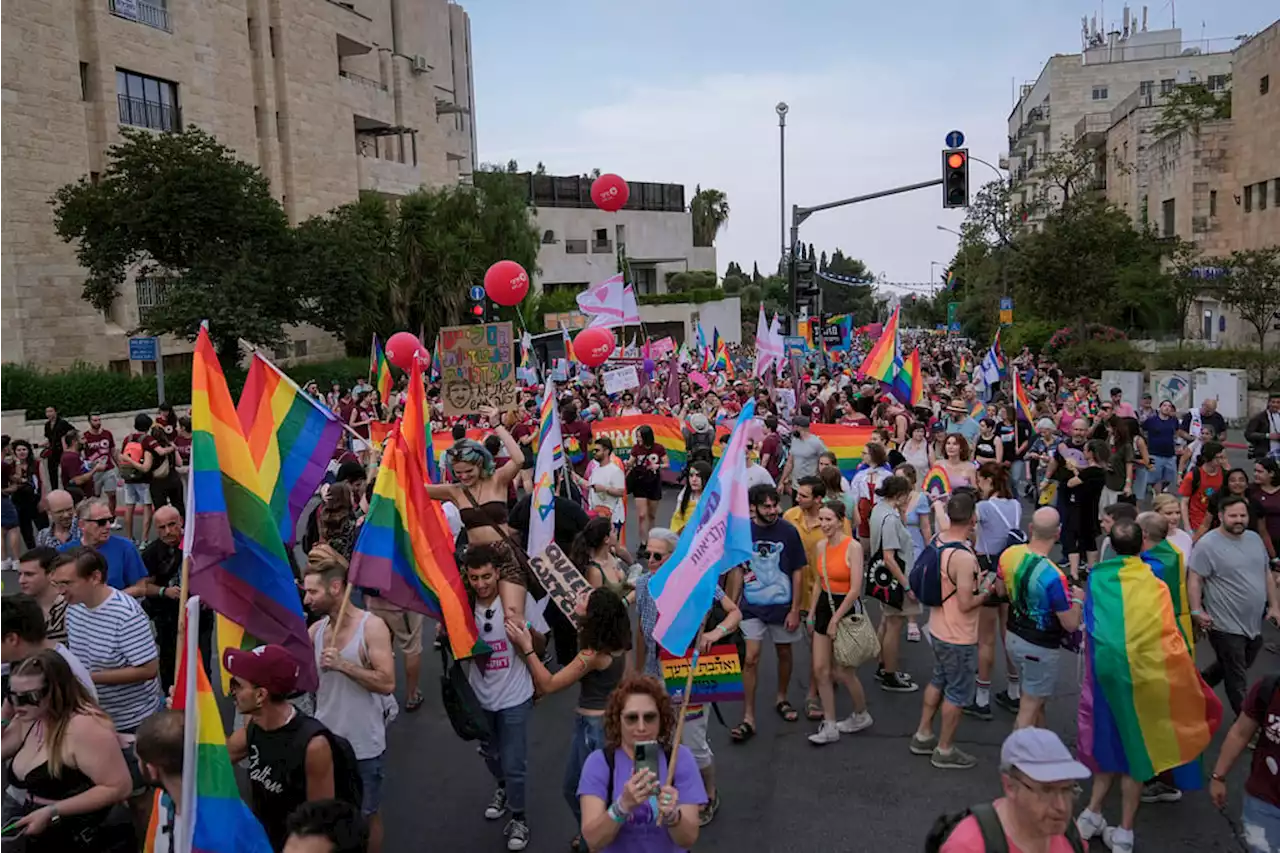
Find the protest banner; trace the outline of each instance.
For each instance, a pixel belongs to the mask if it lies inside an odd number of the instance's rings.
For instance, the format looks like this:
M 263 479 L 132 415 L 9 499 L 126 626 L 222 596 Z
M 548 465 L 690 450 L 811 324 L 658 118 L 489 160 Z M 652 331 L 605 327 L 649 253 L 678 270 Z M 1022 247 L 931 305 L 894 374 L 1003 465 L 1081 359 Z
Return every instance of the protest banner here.
M 712 646 L 708 653 L 698 655 L 688 705 L 693 706 L 717 702 L 743 701 L 744 696 L 741 663 L 736 646 L 730 644 Z M 663 680 L 675 706 L 681 704 L 692 656 L 676 657 L 659 648 Z
M 441 328 L 440 332 L 441 394 L 446 416 L 478 414 L 481 406 L 491 405 L 501 411 L 510 411 L 516 407 L 517 381 L 515 370 L 515 342 L 510 321 L 480 325 Z
M 625 390 L 638 387 L 640 383 L 635 365 L 626 365 L 603 373 L 601 377 L 606 394 L 618 394 Z
M 662 358 L 675 352 L 677 348 L 676 344 L 673 338 L 669 336 L 652 342 L 650 346 L 650 351 L 651 357 L 655 359 Z
M 550 596 L 552 601 L 564 616 L 577 626 L 579 620 L 576 611 L 576 602 L 581 595 L 589 593 L 592 589 L 585 578 L 564 553 L 555 543 L 551 542 L 543 552 L 529 558 L 530 567 L 538 581 Z

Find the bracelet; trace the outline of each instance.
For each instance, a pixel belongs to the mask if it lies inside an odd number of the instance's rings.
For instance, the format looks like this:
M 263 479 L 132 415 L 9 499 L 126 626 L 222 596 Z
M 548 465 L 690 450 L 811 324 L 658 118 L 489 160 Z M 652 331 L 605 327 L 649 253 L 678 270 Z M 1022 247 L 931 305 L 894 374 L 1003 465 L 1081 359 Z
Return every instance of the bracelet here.
M 1193 609 L 1189 612 L 1191 616 L 1196 616 L 1203 615 L 1201 610 L 1197 609 Z
M 1216 772 L 1210 772 L 1210 778 L 1212 781 L 1225 782 L 1226 781 L 1224 776 Z
M 622 824 L 626 822 L 629 816 L 629 813 L 621 809 L 617 800 L 608 807 L 607 812 L 612 821 L 618 824 Z
M 527 657 L 534 656 L 536 651 L 532 649 L 528 651 L 523 653 L 523 656 L 527 658 Z

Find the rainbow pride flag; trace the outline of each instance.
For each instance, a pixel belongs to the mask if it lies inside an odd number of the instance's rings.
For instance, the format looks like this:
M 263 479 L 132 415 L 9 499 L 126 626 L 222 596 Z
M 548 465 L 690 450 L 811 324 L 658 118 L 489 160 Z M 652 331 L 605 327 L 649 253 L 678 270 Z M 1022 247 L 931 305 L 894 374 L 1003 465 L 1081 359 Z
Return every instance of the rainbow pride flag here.
M 420 612 L 444 623 L 455 658 L 461 659 L 488 652 L 490 648 L 480 639 L 464 583 L 455 561 L 453 539 L 439 503 L 427 495 L 425 398 L 421 363 L 415 360 L 411 374 L 404 416 L 385 447 L 369 509 L 354 548 L 348 579 L 351 584 L 377 589 L 387 601 L 408 610 Z
M 375 388 L 380 404 L 385 408 L 389 403 L 393 383 L 389 364 L 380 341 L 375 333 L 373 340 L 373 350 L 371 356 L 371 381 Z
M 289 546 L 294 542 L 297 523 L 306 505 L 322 481 L 343 428 L 336 415 L 305 392 L 260 353 L 255 351 L 237 409 L 237 414 L 264 489 L 270 496 L 269 504 L 283 541 Z
M 174 850 L 195 853 L 271 853 L 272 848 L 265 831 L 246 803 L 241 798 L 227 749 L 221 718 L 208 676 L 200 659 L 198 643 L 199 597 L 193 596 L 186 603 L 186 648 L 181 650 L 176 673 L 173 708 L 184 712 L 184 746 L 181 803 L 174 826 Z M 162 830 L 166 809 L 162 807 L 162 791 L 157 791 L 145 848 L 148 853 L 166 851 L 170 848 Z
M 1013 385 L 1013 394 L 1017 416 L 1034 424 L 1034 410 L 1017 371 L 1015 370 L 1012 377 Z
M 951 494 L 952 486 L 946 469 L 940 465 L 934 465 L 927 473 L 923 480 L 923 491 L 927 494 L 933 496 Z
M 896 376 L 897 369 L 901 362 L 898 349 L 899 307 L 895 309 L 883 329 L 880 337 L 868 352 L 857 371 L 859 377 L 865 377 L 891 384 Z
M 1190 613 L 1190 600 L 1188 590 L 1186 555 L 1169 540 L 1166 539 L 1141 554 L 1142 559 L 1149 565 L 1154 573 L 1168 588 L 1173 608 L 1180 632 L 1194 658 L 1195 632 Z
M 904 360 L 891 385 L 891 392 L 904 406 L 913 407 L 920 405 L 923 401 L 924 389 L 920 365 L 920 355 L 917 348 Z
M 317 683 L 314 654 L 294 576 L 271 505 L 271 491 L 263 485 L 206 328 L 201 328 L 195 347 L 192 377 L 192 442 L 188 507 L 189 530 L 186 554 L 190 561 L 190 590 L 213 609 L 260 642 L 285 646 L 301 668 L 300 690 L 313 690 Z
M 998 561 L 998 573 L 1005 585 L 1011 605 L 1036 622 L 1035 628 L 1042 630 L 1054 630 L 1057 625 L 1056 613 L 1069 608 L 1071 596 L 1066 577 L 1060 569 L 1045 557 L 1033 552 L 1025 544 L 1008 547 L 1002 552 Z M 1026 601 L 1049 602 L 1051 611 L 1043 612 L 1030 611 L 1026 605 Z
M 812 433 L 823 441 L 829 451 L 837 456 L 837 464 L 843 476 L 852 478 L 860 466 L 865 446 L 871 439 L 872 426 L 853 426 L 822 424 L 814 424 L 810 427 Z
M 1202 783 L 1198 760 L 1222 721 L 1222 703 L 1203 680 L 1183 638 L 1169 589 L 1139 556 L 1116 557 L 1097 564 L 1090 573 L 1084 613 L 1085 645 L 1085 676 L 1078 710 L 1078 749 L 1082 759 L 1098 772 L 1114 772 L 1145 780 L 1173 769 L 1175 786 L 1196 789 Z

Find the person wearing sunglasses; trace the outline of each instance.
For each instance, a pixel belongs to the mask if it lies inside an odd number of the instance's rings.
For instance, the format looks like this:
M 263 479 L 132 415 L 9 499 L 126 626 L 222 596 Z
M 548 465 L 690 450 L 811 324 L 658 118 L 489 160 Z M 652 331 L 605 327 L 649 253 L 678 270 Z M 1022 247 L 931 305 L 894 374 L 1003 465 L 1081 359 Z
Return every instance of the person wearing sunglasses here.
M 94 701 L 58 651 L 46 649 L 18 664 L 10 679 L 13 720 L 3 733 L 3 759 L 9 763 L 5 782 L 25 794 L 26 812 L 15 824 L 23 839 L 20 848 L 29 853 L 79 853 L 121 853 L 138 849 L 133 826 L 126 811 L 112 809 L 127 799 L 133 784 L 111 720 Z
M 642 851 L 646 853 L 679 853 L 695 846 L 700 831 L 698 809 L 708 799 L 692 753 L 687 747 L 673 744 L 677 713 L 662 681 L 649 676 L 634 675 L 624 680 L 610 695 L 604 717 L 605 742 L 603 748 L 592 753 L 584 765 L 578 789 L 582 813 L 582 834 L 591 851 Z M 637 745 L 642 743 L 659 753 L 656 758 L 657 773 L 638 762 Z M 675 762 L 674 778 L 668 784 L 669 764 Z
M 36 599 L 24 593 L 4 595 L 0 602 L 0 661 L 7 665 L 15 665 L 46 650 L 54 650 L 63 657 L 92 699 L 97 702 L 97 690 L 89 670 L 66 645 L 48 636 L 46 619 L 40 605 Z
M 146 585 L 142 583 L 150 575 L 136 546 L 131 540 L 111 533 L 111 525 L 115 519 L 107 501 L 101 498 L 84 500 L 77 509 L 80 531 L 79 541 L 71 540 L 58 549 L 64 552 L 81 545 L 95 550 L 104 558 L 107 567 L 106 584 L 136 598 L 146 596 Z

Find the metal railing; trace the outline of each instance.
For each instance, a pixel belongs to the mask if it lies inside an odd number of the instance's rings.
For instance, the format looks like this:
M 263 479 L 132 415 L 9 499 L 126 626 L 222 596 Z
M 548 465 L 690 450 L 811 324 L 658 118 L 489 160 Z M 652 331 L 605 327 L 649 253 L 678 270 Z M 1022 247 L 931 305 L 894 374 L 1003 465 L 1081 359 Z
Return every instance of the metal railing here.
M 168 32 L 172 32 L 168 11 L 165 6 L 147 2 L 143 0 L 108 0 L 109 9 L 114 14 Z
M 369 78 L 353 72 L 339 69 L 339 76 L 350 80 L 356 83 L 385 92 L 388 87 L 380 81 Z
M 1074 128 L 1074 139 L 1079 140 L 1086 135 L 1096 133 L 1104 133 L 1111 127 L 1111 112 L 1087 113 L 1077 121 Z
M 117 95 L 120 124 L 166 131 L 178 131 L 181 127 L 180 111 L 176 107 L 164 105 L 122 95 Z

